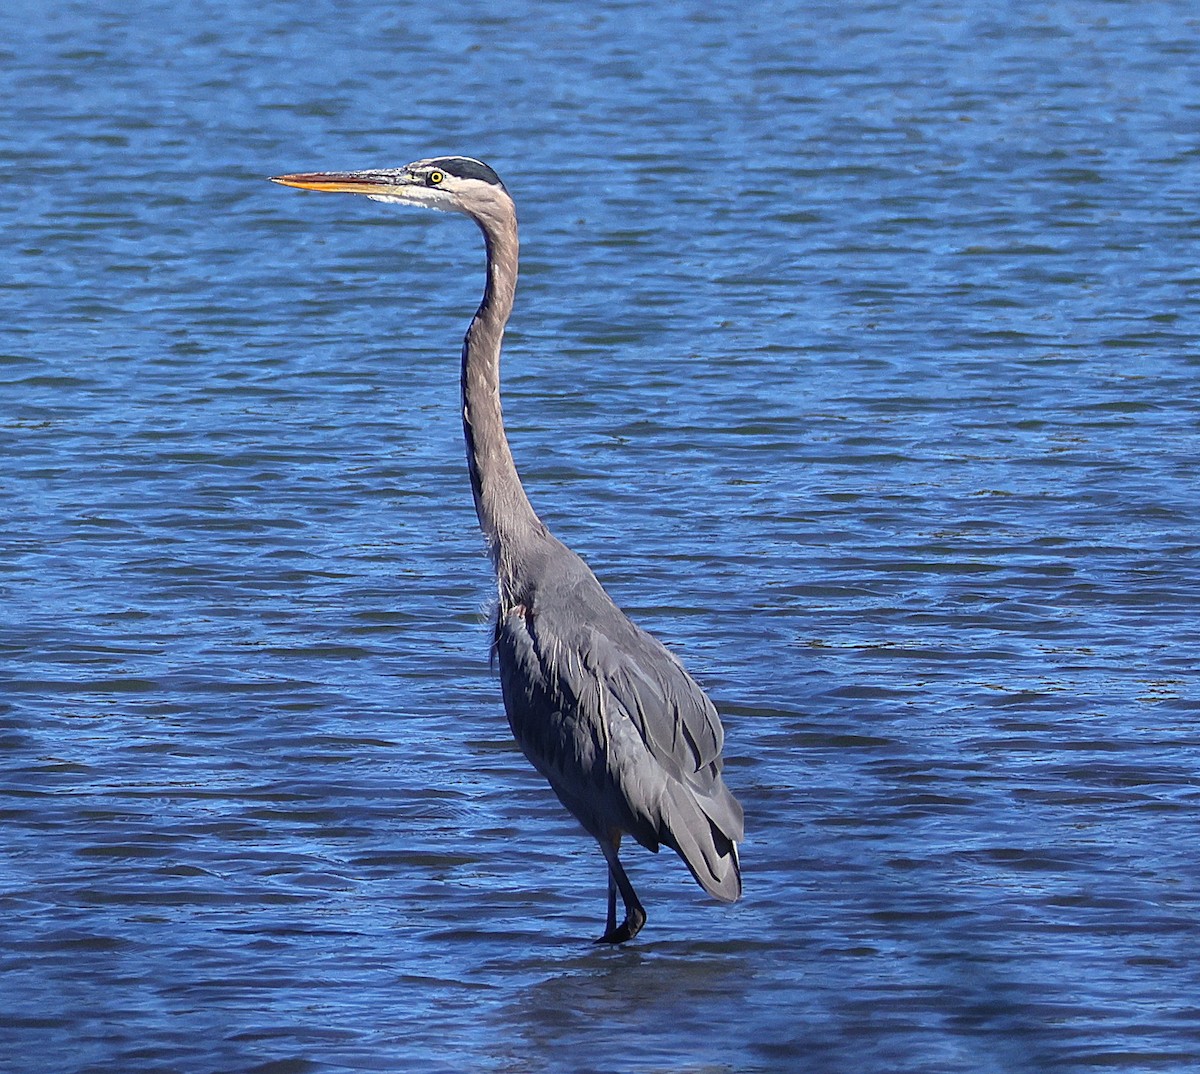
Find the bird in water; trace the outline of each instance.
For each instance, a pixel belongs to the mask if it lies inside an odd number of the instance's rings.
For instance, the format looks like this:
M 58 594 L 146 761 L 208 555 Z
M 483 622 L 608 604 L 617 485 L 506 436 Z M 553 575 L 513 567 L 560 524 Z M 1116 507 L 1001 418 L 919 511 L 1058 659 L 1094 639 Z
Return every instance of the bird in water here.
M 515 204 L 497 174 L 485 163 L 463 156 L 423 159 L 397 169 L 282 175 L 272 181 L 302 189 L 359 194 L 377 200 L 469 215 L 482 230 L 486 248 L 486 283 L 482 301 L 465 335 L 461 369 L 462 414 L 469 476 L 479 523 L 487 541 L 499 588 L 493 645 L 508 720 L 517 744 L 599 846 L 608 864 L 607 928 L 597 943 L 619 944 L 634 938 L 647 916 L 618 856 L 625 834 L 653 852 L 663 844 L 675 850 L 705 892 L 729 904 L 742 894 L 737 844 L 743 837 L 743 810 L 722 780 L 723 729 L 712 702 L 670 651 L 631 621 L 611 599 L 583 560 L 553 536 L 532 508 L 516 469 L 502 420 L 499 371 L 502 337 L 513 306 L 518 267 L 518 232 Z M 623 900 L 624 918 L 616 923 L 616 895 Z

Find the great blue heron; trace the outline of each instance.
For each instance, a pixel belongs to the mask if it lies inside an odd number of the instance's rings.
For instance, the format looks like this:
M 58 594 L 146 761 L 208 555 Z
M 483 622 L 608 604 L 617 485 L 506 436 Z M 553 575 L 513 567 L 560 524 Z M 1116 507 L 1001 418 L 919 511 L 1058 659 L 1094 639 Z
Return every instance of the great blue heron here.
M 737 845 L 743 834 L 743 811 L 721 778 L 723 731 L 713 703 L 661 642 L 636 626 L 612 601 L 586 564 L 548 531 L 531 506 L 517 472 L 503 426 L 499 374 L 502 337 L 513 306 L 518 264 L 518 233 L 514 203 L 495 171 L 477 159 L 452 156 L 420 160 L 398 169 L 283 175 L 272 181 L 303 189 L 361 194 L 374 200 L 465 213 L 480 226 L 486 243 L 487 276 L 483 299 L 465 335 L 461 372 L 464 435 L 475 506 L 497 576 L 499 596 L 493 639 L 507 715 L 515 740 L 567 808 L 599 844 L 609 867 L 607 925 L 597 943 L 624 943 L 638 933 L 647 917 L 617 854 L 623 833 L 656 853 L 662 843 L 675 849 L 700 885 L 719 901 L 734 902 L 742 891 Z M 624 921 L 616 923 L 616 893 L 624 900 Z

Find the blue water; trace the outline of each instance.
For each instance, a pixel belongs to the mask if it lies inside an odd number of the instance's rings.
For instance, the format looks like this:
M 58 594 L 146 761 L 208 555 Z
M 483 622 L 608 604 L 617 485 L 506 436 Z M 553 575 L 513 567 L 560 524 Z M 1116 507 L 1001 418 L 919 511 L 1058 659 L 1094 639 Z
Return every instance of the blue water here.
M 23 1074 L 408 1071 L 896 1072 L 1193 1071 L 1200 1065 L 1200 876 L 1196 867 L 1200 693 L 1200 350 L 1200 20 L 1188 0 L 1087 2 L 605 3 L 100 3 L 10 6 L 1 16 L 0 442 L 0 1069 Z M 711 692 L 727 725 L 727 780 L 746 806 L 745 899 L 730 909 L 707 900 L 672 855 L 627 854 L 651 920 L 633 945 L 602 951 L 603 861 L 511 744 L 487 657 L 490 578 L 469 499 L 458 426 L 458 342 L 482 287 L 482 244 L 469 222 L 266 184 L 279 172 L 398 164 L 448 151 L 493 163 L 517 199 L 523 230 L 522 282 L 505 362 L 506 416 L 533 504 L 636 619 L 670 644 Z

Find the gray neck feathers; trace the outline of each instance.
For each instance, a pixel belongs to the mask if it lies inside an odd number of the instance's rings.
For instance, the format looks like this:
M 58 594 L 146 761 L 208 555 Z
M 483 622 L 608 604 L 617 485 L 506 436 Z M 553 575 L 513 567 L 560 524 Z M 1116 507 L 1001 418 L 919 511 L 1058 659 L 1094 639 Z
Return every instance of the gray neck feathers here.
M 547 531 L 530 504 L 518 475 L 504 429 L 500 395 L 500 356 L 503 334 L 513 306 L 518 266 L 518 238 L 515 211 L 507 195 L 498 191 L 494 204 L 474 217 L 484 234 L 487 251 L 487 280 L 483 300 L 465 335 L 461 379 L 464 435 L 469 472 L 479 524 L 488 542 L 499 581 L 502 601 L 519 599 L 516 594 L 515 563 L 521 550 Z

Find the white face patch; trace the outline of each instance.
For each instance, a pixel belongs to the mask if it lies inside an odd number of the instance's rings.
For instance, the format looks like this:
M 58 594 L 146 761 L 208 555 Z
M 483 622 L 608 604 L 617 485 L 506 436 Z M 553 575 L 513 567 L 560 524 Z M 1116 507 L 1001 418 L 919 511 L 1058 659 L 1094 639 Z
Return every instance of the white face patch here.
M 444 177 L 440 183 L 434 186 L 423 185 L 423 177 L 418 173 L 415 185 L 399 187 L 386 194 L 367 194 L 371 200 L 387 203 L 411 205 L 434 210 L 468 213 L 472 211 L 469 205 L 486 204 L 494 197 L 497 190 L 493 185 L 474 178 L 464 178 L 443 172 Z
M 381 194 L 368 194 L 369 200 L 393 204 L 403 204 L 447 211 L 452 211 L 457 208 L 453 203 L 453 197 L 445 190 L 421 186 L 398 188 L 395 193 Z

